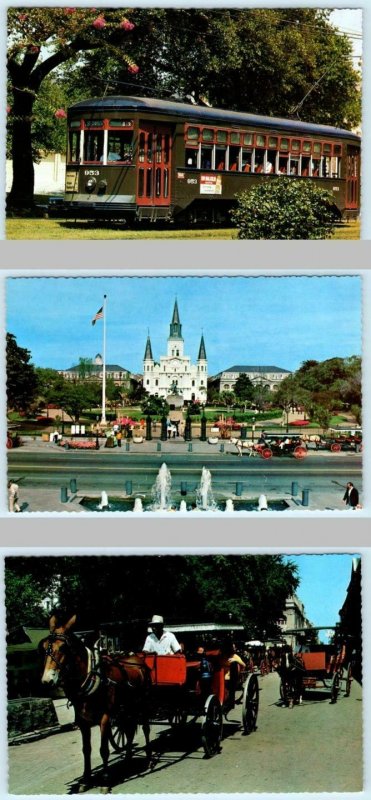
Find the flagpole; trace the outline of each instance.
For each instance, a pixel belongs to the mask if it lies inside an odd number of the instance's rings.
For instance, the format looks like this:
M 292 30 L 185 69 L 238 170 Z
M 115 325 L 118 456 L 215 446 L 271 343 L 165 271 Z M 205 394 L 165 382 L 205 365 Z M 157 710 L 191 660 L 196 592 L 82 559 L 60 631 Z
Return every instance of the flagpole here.
M 106 424 L 106 295 L 104 295 L 103 310 L 103 365 L 102 388 L 102 413 L 101 420 L 102 424 Z

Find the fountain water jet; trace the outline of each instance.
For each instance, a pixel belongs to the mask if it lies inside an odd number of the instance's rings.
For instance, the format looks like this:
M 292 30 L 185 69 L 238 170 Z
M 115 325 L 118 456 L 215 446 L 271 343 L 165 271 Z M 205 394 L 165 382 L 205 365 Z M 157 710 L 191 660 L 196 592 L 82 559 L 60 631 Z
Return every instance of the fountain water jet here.
M 138 513 L 144 512 L 143 511 L 143 504 L 141 498 L 137 497 L 136 499 L 135 497 L 133 512 Z
M 166 464 L 164 462 L 161 466 L 154 485 L 152 489 L 153 505 L 153 510 L 167 510 L 170 504 L 171 482 L 171 474 Z
M 234 507 L 233 500 L 230 498 L 229 497 L 226 501 L 226 505 L 225 510 L 227 512 L 232 512 L 234 511 Z
M 98 510 L 102 510 L 109 507 L 108 497 L 107 492 L 103 491 L 101 493 L 101 500 L 98 506 Z
M 214 499 L 212 492 L 211 485 L 211 472 L 207 468 L 203 467 L 201 477 L 200 485 L 197 491 L 197 508 L 204 510 L 215 510 L 216 505 Z
M 259 497 L 258 502 L 258 510 L 260 511 L 264 511 L 268 510 L 268 507 L 267 498 L 265 494 L 261 494 Z
M 186 512 L 187 512 L 187 507 L 185 499 L 180 501 L 179 511 L 183 513 Z

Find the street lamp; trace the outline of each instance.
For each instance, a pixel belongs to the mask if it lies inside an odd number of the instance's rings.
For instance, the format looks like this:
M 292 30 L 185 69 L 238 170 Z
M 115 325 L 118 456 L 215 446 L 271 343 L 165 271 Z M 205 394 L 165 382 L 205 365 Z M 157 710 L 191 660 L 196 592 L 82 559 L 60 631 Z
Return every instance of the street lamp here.
M 254 443 L 255 433 L 255 416 L 253 416 L 252 419 L 252 443 Z
M 99 416 L 97 416 L 96 419 L 96 438 L 95 449 L 98 450 L 99 450 L 99 445 L 98 428 Z

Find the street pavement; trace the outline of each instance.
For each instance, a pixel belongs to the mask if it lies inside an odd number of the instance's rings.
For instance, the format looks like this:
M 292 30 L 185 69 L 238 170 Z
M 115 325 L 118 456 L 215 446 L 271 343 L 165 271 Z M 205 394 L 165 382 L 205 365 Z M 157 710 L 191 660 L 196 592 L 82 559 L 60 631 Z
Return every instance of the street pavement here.
M 190 721 L 182 735 L 172 733 L 168 724 L 151 724 L 151 732 L 155 761 L 153 771 L 147 768 L 144 756 L 144 738 L 140 729 L 136 735 L 133 761 L 126 767 L 120 755 L 112 754 L 110 760 L 111 794 L 189 793 L 252 792 L 361 792 L 363 787 L 362 708 L 362 687 L 354 680 L 348 699 L 341 691 L 337 704 L 331 704 L 329 691 L 324 689 L 307 690 L 302 704 L 290 709 L 281 705 L 279 693 L 279 676 L 273 673 L 259 678 L 260 698 L 257 731 L 244 737 L 241 725 L 242 707 L 237 705 L 223 725 L 222 752 L 211 759 L 205 759 L 200 739 L 200 721 Z M 24 744 L 8 747 L 9 789 L 10 794 L 67 794 L 77 791 L 77 780 L 82 772 L 81 736 L 77 729 Z M 95 727 L 92 731 L 94 784 L 86 794 L 97 794 L 100 790 L 99 730 Z
M 217 501 L 224 481 L 223 499 L 219 501 L 218 510 L 224 512 L 227 497 L 234 499 L 236 481 L 240 480 L 239 470 L 249 474 L 248 479 L 244 480 L 241 500 L 256 498 L 262 491 L 270 500 L 284 499 L 288 506 L 286 511 L 264 513 L 281 515 L 311 510 L 332 511 L 346 511 L 342 498 L 346 482 L 351 479 L 361 491 L 360 455 L 352 452 L 333 453 L 326 451 L 309 450 L 305 461 L 297 462 L 292 458 L 274 458 L 267 462 L 245 455 L 239 457 L 234 446 L 228 441 L 220 441 L 215 445 L 195 439 L 189 444 L 181 438 L 172 439 L 158 444 L 159 440 L 145 441 L 139 444 L 131 443 L 127 452 L 125 440 L 121 447 L 109 449 L 104 447 L 106 439 L 100 439 L 100 450 L 86 453 L 61 450 L 58 445 L 24 436 L 24 443 L 21 449 L 9 451 L 9 474 L 16 480 L 22 473 L 22 467 L 13 468 L 11 464 L 20 462 L 23 454 L 34 455 L 35 474 L 41 456 L 63 456 L 65 466 L 70 464 L 70 475 L 79 474 L 77 492 L 72 492 L 68 486 L 67 502 L 61 502 L 61 484 L 68 485 L 67 478 L 59 479 L 59 485 L 53 485 L 40 473 L 34 481 L 28 477 L 23 484 L 20 480 L 20 501 L 24 514 L 46 512 L 80 513 L 91 514 L 79 503 L 86 494 L 97 498 L 97 507 L 100 500 L 100 490 L 104 489 L 113 495 L 126 497 L 124 480 L 119 484 L 114 472 L 125 461 L 126 478 L 130 476 L 130 467 L 135 474 L 137 464 L 147 462 L 155 474 L 163 462 L 170 461 L 170 468 L 180 473 L 182 468 L 175 466 L 175 459 L 179 456 L 179 463 L 186 464 L 188 473 L 201 474 L 203 463 L 213 462 L 216 468 L 210 467 Z M 85 467 L 87 475 L 81 467 L 82 459 L 87 459 L 83 464 L 90 465 L 94 458 L 94 471 L 99 473 L 102 465 L 101 475 L 89 481 L 89 467 Z M 299 475 L 299 485 L 297 494 L 292 496 L 291 481 L 297 480 Z M 302 490 L 305 486 L 309 490 L 308 506 L 304 505 Z M 107 475 L 107 458 L 112 466 L 112 476 Z M 148 473 L 145 467 L 141 466 L 142 473 Z M 317 469 L 320 462 L 325 469 Z M 187 513 L 201 513 L 196 510 Z

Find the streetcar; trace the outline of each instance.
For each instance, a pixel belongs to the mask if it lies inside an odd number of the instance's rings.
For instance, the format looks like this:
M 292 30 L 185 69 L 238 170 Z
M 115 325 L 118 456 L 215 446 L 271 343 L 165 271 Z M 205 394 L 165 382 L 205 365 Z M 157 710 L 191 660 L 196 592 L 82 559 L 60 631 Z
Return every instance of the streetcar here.
M 184 226 L 230 224 L 230 212 L 236 205 L 236 194 L 258 185 L 261 181 L 276 180 L 283 174 L 293 180 L 306 180 L 330 191 L 339 218 L 350 219 L 358 217 L 360 208 L 360 136 L 344 129 L 294 120 L 225 110 L 170 100 L 128 96 L 108 96 L 98 99 L 86 99 L 71 106 L 68 111 L 68 139 L 64 203 L 50 201 L 49 210 L 78 218 L 117 219 L 129 225 L 142 222 L 161 223 L 175 222 Z

